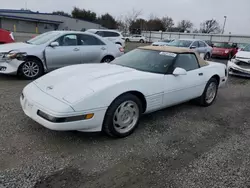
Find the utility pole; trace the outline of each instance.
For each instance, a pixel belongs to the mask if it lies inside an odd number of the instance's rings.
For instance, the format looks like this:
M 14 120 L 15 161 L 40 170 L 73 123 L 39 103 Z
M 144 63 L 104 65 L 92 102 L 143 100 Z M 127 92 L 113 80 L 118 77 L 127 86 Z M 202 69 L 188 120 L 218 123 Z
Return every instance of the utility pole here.
M 224 22 L 222 32 L 223 35 L 224 33 L 225 28 L 227 17 L 228 16 L 224 16 Z

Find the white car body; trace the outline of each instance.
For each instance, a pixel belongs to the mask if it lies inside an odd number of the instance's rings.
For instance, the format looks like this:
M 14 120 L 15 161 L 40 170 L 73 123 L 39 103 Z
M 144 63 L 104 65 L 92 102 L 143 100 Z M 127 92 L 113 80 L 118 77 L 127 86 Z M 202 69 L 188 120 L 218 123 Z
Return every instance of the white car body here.
M 42 77 L 27 85 L 23 90 L 20 100 L 22 108 L 25 114 L 40 124 L 52 130 L 64 131 L 73 130 L 92 132 L 97 131 L 101 131 L 105 115 L 108 108 L 115 99 L 125 93 L 131 92 L 136 93 L 141 95 L 145 101 L 145 108 L 143 112 L 145 114 L 194 99 L 202 95 L 205 87 L 209 79 L 214 76 L 218 76 L 219 88 L 227 81 L 226 65 L 213 62 L 207 62 L 207 65 L 191 71 L 188 71 L 186 75 L 162 74 L 141 71 L 134 69 L 110 63 L 77 65 L 65 67 L 52 72 Z M 93 119 L 69 122 L 56 123 L 49 121 L 38 115 L 38 109 L 51 117 L 62 118 L 90 114 L 94 114 Z
M 144 36 L 140 35 L 131 35 L 133 36 L 125 37 L 125 40 L 129 42 L 129 41 L 132 42 L 136 42 L 145 43 L 146 42 L 146 38 Z
M 85 31 L 95 34 L 96 34 L 104 38 L 106 38 L 116 44 L 118 44 L 122 46 L 124 49 L 125 47 L 125 40 L 122 38 L 124 38 L 122 34 L 118 31 L 114 30 L 102 29 L 89 29 Z
M 14 43 L 4 44 L 0 46 L 0 74 L 11 74 L 16 75 L 20 69 L 19 69 L 24 62 L 25 64 L 25 59 L 34 58 L 38 59 L 43 66 L 44 72 L 48 72 L 53 70 L 59 68 L 70 65 L 79 64 L 90 63 L 94 63 L 101 62 L 102 59 L 108 56 L 112 56 L 114 58 L 119 57 L 125 53 L 118 48 L 122 47 L 115 45 L 111 42 L 99 36 L 90 33 L 73 31 L 51 31 L 37 36 L 38 39 L 43 36 L 46 37 L 47 34 L 51 34 L 53 36 L 49 38 L 44 43 L 40 44 L 31 44 L 28 42 L 36 39 L 35 37 L 27 42 L 20 42 Z M 74 35 L 80 36 L 81 35 L 94 37 L 104 43 L 101 45 L 80 45 L 58 46 L 54 47 L 50 46 L 52 42 L 64 36 L 69 36 Z M 25 57 L 21 59 L 15 58 L 7 58 L 10 53 L 24 53 Z
M 250 79 L 250 51 L 241 51 L 237 52 L 234 58 L 228 61 L 228 64 L 229 74 L 232 75 L 240 76 L 245 77 L 249 77 Z M 250 47 L 249 48 L 250 50 Z

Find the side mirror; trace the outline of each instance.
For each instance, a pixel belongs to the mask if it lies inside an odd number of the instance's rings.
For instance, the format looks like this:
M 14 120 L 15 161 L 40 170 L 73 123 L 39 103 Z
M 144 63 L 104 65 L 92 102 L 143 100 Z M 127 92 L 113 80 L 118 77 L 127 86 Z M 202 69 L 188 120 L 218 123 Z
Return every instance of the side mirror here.
M 195 49 L 197 47 L 195 46 L 191 46 L 190 49 Z
M 59 46 L 59 43 L 57 42 L 53 42 L 49 44 L 51 45 L 49 46 L 54 47 Z
M 186 75 L 187 73 L 187 71 L 185 69 L 177 67 L 176 69 L 175 67 L 175 71 L 174 69 L 173 75 L 177 76 L 182 75 Z

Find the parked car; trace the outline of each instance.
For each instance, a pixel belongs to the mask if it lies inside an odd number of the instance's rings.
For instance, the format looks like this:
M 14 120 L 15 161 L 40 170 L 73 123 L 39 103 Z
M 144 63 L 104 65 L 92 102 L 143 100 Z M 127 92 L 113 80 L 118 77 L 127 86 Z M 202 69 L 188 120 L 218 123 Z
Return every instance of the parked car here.
M 211 40 L 205 40 L 205 41 L 209 46 L 213 47 L 213 44 Z
M 15 40 L 12 32 L 2 29 L 0 29 L 0 44 L 3 44 L 15 42 Z
M 125 41 L 123 35 L 119 32 L 115 30 L 101 29 L 88 29 L 87 32 L 92 32 L 90 33 L 96 34 L 102 37 L 106 38 L 111 41 L 122 46 L 124 49 L 125 47 Z
M 22 76 L 27 79 L 35 79 L 47 72 L 62 67 L 75 64 L 79 64 L 97 62 L 95 63 L 105 62 L 109 62 L 125 53 L 124 50 L 120 45 L 117 45 L 97 35 L 85 32 L 65 31 L 51 31 L 37 36 L 25 42 L 14 43 L 10 44 L 4 44 L 0 46 L 0 73 L 5 74 L 17 74 Z
M 146 42 L 146 38 L 144 36 L 140 35 L 131 35 L 133 36 L 124 37 L 126 42 L 136 42 L 145 43 Z
M 174 41 L 174 39 L 165 39 L 157 42 L 153 42 L 152 45 L 153 46 L 165 46 L 169 43 Z
M 26 86 L 23 90 L 20 99 L 21 105 L 23 110 L 26 115 L 43 126 L 53 130 L 67 131 L 71 130 L 86 131 L 90 132 L 102 130 L 111 136 L 118 137 L 125 137 L 132 133 L 138 125 L 141 115 L 155 111 L 194 99 L 202 106 L 208 106 L 212 104 L 216 97 L 218 88 L 226 83 L 227 79 L 226 65 L 219 63 L 205 61 L 200 57 L 198 53 L 192 50 L 173 47 L 159 46 L 146 46 L 135 49 L 116 59 L 110 63 L 98 64 L 73 65 L 56 70 L 41 77 Z
M 199 53 L 202 54 L 204 54 L 204 59 L 206 60 L 210 59 L 210 58 L 212 54 L 212 50 L 213 48 L 211 47 L 205 42 L 201 40 L 195 39 L 178 39 L 166 44 L 169 46 L 181 47 L 186 48 L 193 49 Z
M 218 57 L 230 59 L 237 53 L 238 49 L 237 45 L 236 43 L 232 44 L 231 44 L 227 42 L 217 42 L 213 44 L 212 57 Z
M 232 59 L 228 61 L 228 64 L 229 74 L 232 75 L 240 76 L 245 77 L 249 77 L 250 79 L 250 43 L 249 45 L 245 47 L 245 48 L 238 52 L 236 54 Z

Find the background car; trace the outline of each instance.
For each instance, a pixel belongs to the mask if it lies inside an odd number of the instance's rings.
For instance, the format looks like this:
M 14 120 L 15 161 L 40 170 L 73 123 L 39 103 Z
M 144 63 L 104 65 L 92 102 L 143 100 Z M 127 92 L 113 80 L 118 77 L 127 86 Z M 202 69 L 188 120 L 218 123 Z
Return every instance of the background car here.
M 213 42 L 210 40 L 205 40 L 205 41 L 209 46 L 213 47 Z
M 118 57 L 124 54 L 124 49 L 119 45 L 117 45 L 110 41 L 97 35 L 86 32 L 64 31 L 51 31 L 37 36 L 25 42 L 8 44 L 4 44 L 0 46 L 0 73 L 7 74 L 17 74 L 22 76 L 27 79 L 34 79 L 40 76 L 44 73 L 52 70 L 66 66 L 75 64 L 94 63 L 109 62 Z
M 152 45 L 153 46 L 165 46 L 169 43 L 174 41 L 174 39 L 165 39 L 161 40 L 157 42 L 153 42 Z
M 231 43 L 225 42 L 217 42 L 213 44 L 212 57 L 218 57 L 230 59 L 237 53 L 238 49 L 237 44 L 235 43 L 229 44 Z
M 250 78 L 250 43 L 249 45 L 245 47 L 245 48 L 238 52 L 236 54 L 228 63 L 229 74 L 234 75 L 245 77 L 246 77 Z
M 210 58 L 212 54 L 212 49 L 214 49 L 207 44 L 207 43 L 201 40 L 197 39 L 177 39 L 167 44 L 167 46 L 172 46 L 186 48 L 193 49 L 199 53 L 202 54 L 204 54 L 204 59 L 210 59 Z
M 146 38 L 144 36 L 140 35 L 131 35 L 133 36 L 124 37 L 126 42 L 136 42 L 145 43 L 146 42 Z
M 2 29 L 0 29 L 0 44 L 3 44 L 15 42 L 15 40 L 12 32 Z
M 88 29 L 87 32 L 92 32 L 90 33 L 96 34 L 102 37 L 106 38 L 111 41 L 122 46 L 124 49 L 125 47 L 125 41 L 123 35 L 119 32 L 115 30 L 101 29 Z

